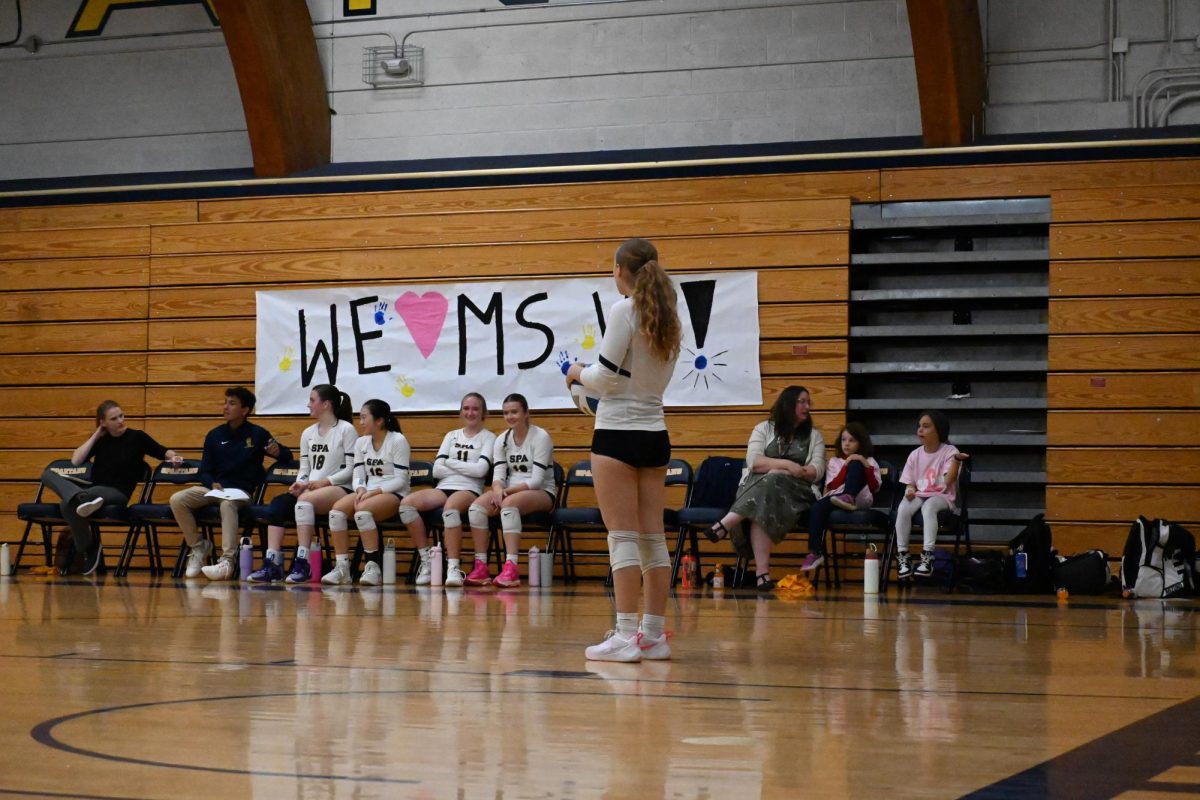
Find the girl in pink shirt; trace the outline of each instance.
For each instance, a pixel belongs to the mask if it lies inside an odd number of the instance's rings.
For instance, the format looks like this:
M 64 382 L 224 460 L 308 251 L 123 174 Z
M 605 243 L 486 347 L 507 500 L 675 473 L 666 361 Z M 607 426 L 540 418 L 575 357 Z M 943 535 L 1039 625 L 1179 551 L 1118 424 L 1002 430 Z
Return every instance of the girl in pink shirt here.
M 908 456 L 900 478 L 906 489 L 897 511 L 896 534 L 898 548 L 897 573 L 898 580 L 905 580 L 913 576 L 927 577 L 932 574 L 939 511 L 954 510 L 960 462 L 969 458 L 949 442 L 950 424 L 946 415 L 938 411 L 927 411 L 919 419 L 917 435 L 922 444 Z M 915 571 L 908 549 L 913 517 L 918 510 L 922 513 L 923 529 L 923 550 Z

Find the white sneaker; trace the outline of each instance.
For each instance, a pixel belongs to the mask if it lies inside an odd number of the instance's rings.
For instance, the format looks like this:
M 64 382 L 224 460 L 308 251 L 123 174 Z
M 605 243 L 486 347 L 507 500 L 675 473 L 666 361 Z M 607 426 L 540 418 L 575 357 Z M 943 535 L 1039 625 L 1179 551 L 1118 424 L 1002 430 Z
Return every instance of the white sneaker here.
M 642 661 L 643 653 L 638 643 L 638 636 L 636 632 L 627 636 L 614 630 L 609 632 L 605 640 L 599 644 L 587 647 L 585 653 L 586 659 L 598 661 L 633 662 Z
M 104 502 L 103 498 L 98 497 L 79 504 L 76 508 L 76 512 L 79 517 L 84 518 L 89 517 L 103 506 Z
M 206 539 L 202 539 L 198 544 L 190 548 L 185 575 L 186 578 L 195 578 L 200 576 L 212 549 L 212 543 Z
M 201 571 L 205 577 L 212 581 L 226 581 L 232 579 L 235 573 L 235 566 L 233 560 L 222 557 L 216 564 L 208 566 L 204 566 Z
M 365 566 L 359 578 L 359 584 L 367 586 L 377 586 L 381 584 L 382 580 L 382 572 L 380 566 L 373 561 L 368 561 Z
M 417 574 L 415 580 L 415 585 L 420 586 L 431 585 L 431 564 L 429 559 L 421 559 L 419 565 Z M 460 582 L 458 585 L 461 586 Z
M 463 586 L 465 576 L 461 569 L 457 566 L 448 568 L 444 586 L 448 588 L 457 588 Z
M 353 583 L 348 559 L 340 559 L 336 561 L 333 569 L 322 577 L 321 582 L 326 585 L 344 585 Z
M 669 635 L 665 633 L 660 638 L 655 638 L 649 637 L 639 632 L 639 644 L 642 659 L 647 660 L 669 660 L 671 656 L 671 649 L 669 643 Z

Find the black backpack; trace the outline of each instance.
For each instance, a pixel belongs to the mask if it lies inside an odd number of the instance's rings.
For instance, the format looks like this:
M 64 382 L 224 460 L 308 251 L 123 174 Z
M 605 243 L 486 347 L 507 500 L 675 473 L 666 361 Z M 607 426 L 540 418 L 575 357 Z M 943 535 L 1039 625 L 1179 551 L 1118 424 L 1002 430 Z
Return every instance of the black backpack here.
M 1005 591 L 1006 556 L 998 551 L 977 551 L 971 556 L 961 556 L 956 563 L 956 573 L 955 586 L 959 592 L 974 594 L 997 594 Z
M 1111 577 L 1107 554 L 1101 550 L 1094 549 L 1077 555 L 1057 561 L 1053 567 L 1053 581 L 1055 589 L 1066 589 L 1070 595 L 1101 595 L 1105 593 Z
M 1054 591 L 1052 578 L 1053 554 L 1051 529 L 1044 519 L 1044 515 L 1040 514 L 1033 518 L 1023 530 L 1008 543 L 1009 556 L 1005 564 L 1005 592 L 1012 594 L 1048 594 Z
M 1126 543 L 1120 569 L 1122 588 L 1129 597 L 1149 597 L 1162 598 L 1192 595 L 1195 591 L 1196 550 L 1194 536 L 1183 527 L 1161 519 L 1149 520 L 1140 516 L 1132 525 Z

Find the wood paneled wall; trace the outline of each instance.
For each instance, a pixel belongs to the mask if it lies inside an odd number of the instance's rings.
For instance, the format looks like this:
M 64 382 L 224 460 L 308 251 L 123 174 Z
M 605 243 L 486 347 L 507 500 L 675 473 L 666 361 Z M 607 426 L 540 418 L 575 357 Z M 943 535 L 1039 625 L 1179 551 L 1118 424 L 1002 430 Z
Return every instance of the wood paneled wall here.
M 1130 519 L 1140 512 L 1193 523 L 1200 519 L 1200 369 L 1200 160 L 1158 160 L 909 169 L 199 201 L 180 201 L 0 210 L 0 381 L 9 400 L 0 416 L 0 538 L 13 542 L 20 533 L 14 507 L 36 493 L 36 477 L 47 461 L 64 456 L 91 432 L 94 407 L 109 396 L 120 401 L 133 422 L 168 445 L 194 456 L 204 432 L 216 423 L 224 385 L 253 382 L 254 293 L 258 288 L 606 273 L 615 244 L 631 234 L 654 238 L 670 270 L 754 269 L 759 271 L 764 407 L 676 412 L 669 420 L 679 455 L 697 463 L 708 453 L 742 453 L 750 429 L 784 385 L 801 381 L 814 390 L 817 422 L 830 440 L 844 416 L 847 361 L 849 217 L 850 202 L 1051 195 L 1054 209 L 1051 249 L 1048 506 L 1060 549 L 1069 552 L 1097 545 L 1117 551 Z M 585 417 L 560 412 L 540 414 L 564 464 L 585 456 L 590 430 Z M 429 456 L 454 415 L 414 414 L 404 422 L 418 456 Z M 269 418 L 268 428 L 293 444 L 306 419 Z

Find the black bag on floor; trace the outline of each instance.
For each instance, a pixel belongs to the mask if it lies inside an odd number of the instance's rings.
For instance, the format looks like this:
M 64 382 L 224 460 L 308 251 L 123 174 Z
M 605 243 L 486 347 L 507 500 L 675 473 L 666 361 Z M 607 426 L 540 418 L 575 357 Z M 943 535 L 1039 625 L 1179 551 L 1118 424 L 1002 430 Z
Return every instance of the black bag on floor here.
M 1070 595 L 1101 595 L 1105 593 L 1111 577 L 1107 554 L 1101 550 L 1094 549 L 1056 562 L 1052 570 L 1054 589 L 1066 589 Z
M 1129 597 L 1158 598 L 1189 596 L 1195 592 L 1196 547 L 1193 535 L 1181 526 L 1160 519 L 1150 520 L 1140 516 L 1132 525 L 1125 547 L 1120 570 L 1122 589 Z
M 1009 556 L 1005 564 L 1005 592 L 1015 594 L 1048 594 L 1054 591 L 1051 573 L 1053 562 L 1052 535 L 1050 527 L 1044 520 L 1044 515 L 1039 514 L 1015 537 L 1008 544 Z
M 973 594 L 996 594 L 1005 592 L 1006 557 L 1003 553 L 992 551 L 977 551 L 974 555 L 960 557 L 957 563 L 956 588 L 961 592 Z

